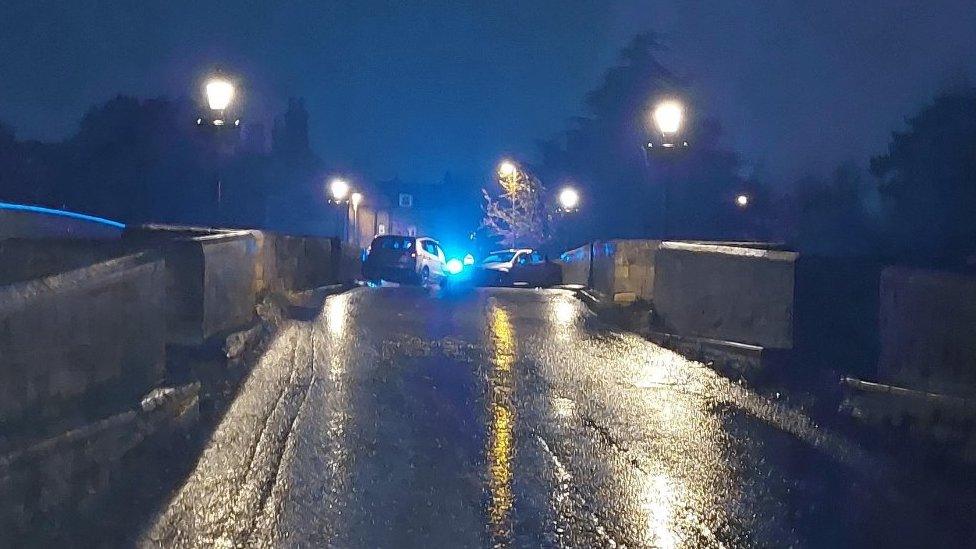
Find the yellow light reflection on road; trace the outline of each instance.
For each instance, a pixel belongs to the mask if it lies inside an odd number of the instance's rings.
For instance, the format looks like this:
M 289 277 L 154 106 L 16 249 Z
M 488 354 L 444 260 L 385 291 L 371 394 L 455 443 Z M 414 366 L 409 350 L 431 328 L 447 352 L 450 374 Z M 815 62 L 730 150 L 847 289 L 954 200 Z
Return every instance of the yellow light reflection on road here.
M 343 337 L 346 320 L 348 313 L 348 294 L 341 294 L 339 295 L 330 297 L 325 304 L 325 314 L 329 331 L 334 336 L 339 337 Z
M 673 529 L 673 524 L 676 501 L 676 495 L 673 480 L 666 475 L 658 473 L 650 476 L 647 480 L 643 496 L 642 507 L 647 514 L 647 541 L 657 547 L 664 549 L 670 549 L 678 546 L 679 539 Z
M 515 338 L 514 329 L 507 311 L 492 305 L 490 312 L 490 337 L 492 356 L 492 369 L 489 376 L 489 394 L 491 400 L 489 406 L 488 479 L 490 495 L 489 522 L 494 546 L 508 545 L 512 542 L 513 470 L 515 413 L 512 400 L 513 380 L 512 371 L 515 359 Z
M 556 322 L 555 323 L 560 326 L 570 326 L 574 324 L 579 315 L 576 303 L 572 302 L 567 299 L 555 301 L 553 305 L 553 316 Z

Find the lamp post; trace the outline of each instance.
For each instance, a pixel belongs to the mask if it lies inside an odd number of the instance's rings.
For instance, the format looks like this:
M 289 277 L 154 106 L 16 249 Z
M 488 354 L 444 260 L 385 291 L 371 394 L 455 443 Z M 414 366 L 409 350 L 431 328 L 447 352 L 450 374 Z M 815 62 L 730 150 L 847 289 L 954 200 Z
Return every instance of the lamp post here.
M 751 199 L 748 194 L 743 193 L 736 196 L 735 201 L 736 205 L 740 208 L 743 209 L 747 208 L 750 204 Z
M 233 106 L 238 93 L 237 87 L 232 80 L 217 70 L 206 82 L 203 89 L 208 109 L 196 119 L 197 126 L 210 129 L 216 132 L 226 128 L 235 129 L 240 128 L 240 119 L 235 116 Z M 223 190 L 220 172 L 220 135 L 214 134 L 214 197 L 215 221 L 219 222 L 222 216 L 221 207 Z
M 674 154 L 678 151 L 688 147 L 688 142 L 680 138 L 685 116 L 685 108 L 681 102 L 669 99 L 659 102 L 654 108 L 651 114 L 651 120 L 658 136 L 647 142 L 645 151 L 648 168 L 650 168 L 649 158 L 653 153 L 661 156 Z M 671 210 L 673 174 L 668 170 L 663 175 L 662 187 L 663 197 L 663 223 L 662 238 L 671 238 L 672 214 Z
M 339 217 L 343 211 L 340 205 L 344 204 L 348 207 L 348 202 L 345 200 L 349 193 L 350 187 L 347 181 L 341 178 L 333 178 L 329 184 L 330 202 L 336 204 L 336 216 Z M 345 215 L 337 227 L 338 237 L 343 240 L 346 238 L 346 227 L 348 219 L 348 209 L 345 210 Z
M 498 171 L 501 183 L 509 196 L 511 205 L 511 224 L 510 229 L 512 233 L 512 248 L 517 248 L 517 230 L 515 221 L 516 213 L 516 201 L 518 185 L 518 168 L 512 161 L 504 160 L 499 164 Z
M 357 247 L 361 247 L 360 237 L 358 225 L 358 208 L 363 199 L 363 195 L 358 192 L 353 192 L 350 196 L 350 201 L 353 211 L 353 231 L 355 242 Z

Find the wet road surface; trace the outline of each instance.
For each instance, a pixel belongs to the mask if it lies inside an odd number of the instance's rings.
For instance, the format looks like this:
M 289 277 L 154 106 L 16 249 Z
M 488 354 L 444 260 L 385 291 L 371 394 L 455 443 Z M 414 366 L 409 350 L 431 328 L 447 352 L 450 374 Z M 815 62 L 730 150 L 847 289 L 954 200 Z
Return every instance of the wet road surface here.
M 287 323 L 262 358 L 221 421 L 192 472 L 140 539 L 145 546 L 484 547 L 488 546 L 701 547 L 968 544 L 939 507 L 909 489 L 893 466 L 840 436 L 814 426 L 807 417 L 637 336 L 606 328 L 569 291 L 488 289 L 455 295 L 410 288 L 361 289 L 329 298 L 316 319 Z

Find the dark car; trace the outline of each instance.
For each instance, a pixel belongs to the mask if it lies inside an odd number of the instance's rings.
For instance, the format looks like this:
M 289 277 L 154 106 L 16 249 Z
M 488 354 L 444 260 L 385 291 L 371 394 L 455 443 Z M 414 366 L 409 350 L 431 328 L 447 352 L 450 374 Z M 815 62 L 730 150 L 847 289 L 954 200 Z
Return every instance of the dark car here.
M 445 259 L 439 243 L 431 238 L 393 235 L 383 235 L 375 237 L 368 249 L 367 256 L 363 264 L 363 277 L 369 281 L 378 282 L 382 280 L 406 284 L 419 284 L 424 285 L 431 282 L 441 283 L 446 276 Z

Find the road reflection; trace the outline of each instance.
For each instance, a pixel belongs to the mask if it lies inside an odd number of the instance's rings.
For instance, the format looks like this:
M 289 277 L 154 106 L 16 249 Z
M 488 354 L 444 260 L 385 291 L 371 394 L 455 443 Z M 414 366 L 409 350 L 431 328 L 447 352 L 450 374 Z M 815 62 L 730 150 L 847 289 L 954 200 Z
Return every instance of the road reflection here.
M 492 303 L 490 310 L 490 334 L 491 366 L 488 379 L 489 393 L 488 485 L 490 494 L 489 517 L 490 532 L 494 546 L 508 545 L 512 542 L 513 472 L 515 411 L 513 399 L 513 367 L 515 359 L 515 332 L 508 312 Z

